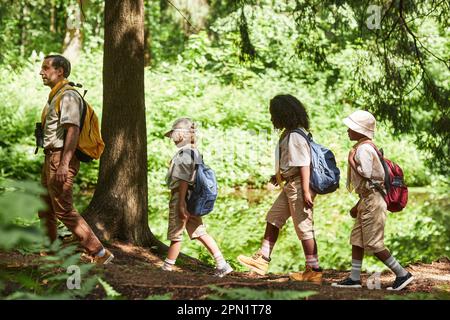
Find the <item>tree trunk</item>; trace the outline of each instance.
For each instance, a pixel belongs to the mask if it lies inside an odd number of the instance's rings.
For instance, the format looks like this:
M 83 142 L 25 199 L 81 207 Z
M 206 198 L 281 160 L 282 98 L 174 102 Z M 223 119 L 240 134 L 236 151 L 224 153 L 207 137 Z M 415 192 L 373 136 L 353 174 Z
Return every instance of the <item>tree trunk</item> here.
M 51 1 L 50 8 L 50 31 L 51 33 L 55 33 L 56 31 L 56 26 L 55 28 L 56 20 L 55 13 L 56 15 L 55 9 L 55 5 L 54 1 Z
M 68 13 L 66 24 L 66 30 L 65 37 L 63 43 L 63 55 L 71 61 L 76 60 L 79 56 L 81 52 L 82 48 L 82 33 L 81 29 L 82 23 L 81 11 L 78 4 L 72 4 L 67 7 Z
M 103 111 L 101 128 L 106 147 L 100 161 L 98 182 L 94 196 L 85 214 L 86 218 L 98 236 L 106 240 L 116 239 L 142 246 L 162 245 L 152 234 L 148 225 L 148 208 L 146 120 L 144 94 L 144 11 L 143 0 L 106 0 L 104 12 L 104 49 L 103 72 Z

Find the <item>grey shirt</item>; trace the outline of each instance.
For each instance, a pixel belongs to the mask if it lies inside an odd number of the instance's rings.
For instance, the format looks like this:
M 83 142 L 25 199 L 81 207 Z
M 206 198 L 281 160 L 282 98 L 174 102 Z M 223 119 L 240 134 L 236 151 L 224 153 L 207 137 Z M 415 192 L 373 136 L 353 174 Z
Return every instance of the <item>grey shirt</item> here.
M 177 152 L 172 159 L 166 176 L 166 180 L 168 187 L 172 190 L 178 188 L 180 183 L 180 180 L 187 181 L 190 185 L 194 185 L 196 171 L 195 166 L 197 163 L 201 162 L 201 156 L 198 150 L 190 145 L 187 145 L 180 148 Z M 191 153 L 192 151 L 196 153 L 197 156 L 195 162 L 192 158 Z
M 72 90 L 68 90 L 55 95 L 50 103 L 47 103 L 45 112 L 46 114 L 44 128 L 44 149 L 51 148 L 59 148 L 64 146 L 64 124 L 72 124 L 80 127 L 80 120 L 83 107 L 83 102 L 78 93 Z M 55 107 L 59 96 L 61 96 L 60 103 L 60 116 L 56 111 Z

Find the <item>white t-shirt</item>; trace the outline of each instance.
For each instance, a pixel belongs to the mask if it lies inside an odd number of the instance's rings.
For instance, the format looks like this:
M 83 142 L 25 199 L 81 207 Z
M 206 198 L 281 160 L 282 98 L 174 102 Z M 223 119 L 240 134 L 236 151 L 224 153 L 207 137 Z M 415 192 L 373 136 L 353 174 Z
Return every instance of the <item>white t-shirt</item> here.
M 311 162 L 311 153 L 310 148 L 308 143 L 304 137 L 298 133 L 294 132 L 286 133 L 277 146 L 275 152 L 275 165 L 276 171 L 280 168 L 281 173 L 284 177 L 288 177 L 298 173 L 298 167 L 309 166 Z M 303 131 L 308 134 L 306 130 L 302 128 L 299 129 Z

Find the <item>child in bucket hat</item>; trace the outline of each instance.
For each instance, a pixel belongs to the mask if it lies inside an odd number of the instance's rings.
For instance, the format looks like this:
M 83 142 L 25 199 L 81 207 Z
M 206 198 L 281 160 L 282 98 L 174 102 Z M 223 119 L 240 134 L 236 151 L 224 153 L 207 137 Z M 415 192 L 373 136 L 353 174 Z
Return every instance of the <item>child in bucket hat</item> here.
M 384 232 L 386 216 L 386 203 L 382 195 L 374 187 L 374 182 L 383 185 L 385 173 L 384 169 L 372 142 L 375 134 L 376 120 L 370 112 L 357 110 L 342 121 L 348 128 L 348 136 L 351 141 L 358 141 L 351 150 L 348 157 L 348 168 L 347 187 L 350 192 L 355 191 L 359 196 L 359 201 L 350 211 L 351 216 L 356 219 L 351 233 L 350 242 L 352 246 L 352 267 L 350 276 L 343 280 L 332 284 L 332 286 L 339 287 L 362 288 L 360 276 L 363 257 L 365 251 L 371 252 L 396 274 L 396 279 L 392 285 L 386 289 L 391 290 L 400 290 L 407 286 L 413 280 L 413 276 L 401 266 L 384 245 Z
M 195 158 L 202 159 L 196 146 L 197 134 L 197 126 L 190 118 L 180 118 L 175 121 L 169 131 L 164 134 L 173 141 L 179 149 L 172 159 L 170 165 L 166 178 L 167 185 L 171 191 L 171 195 L 169 203 L 168 239 L 171 243 L 162 269 L 166 271 L 172 271 L 173 267 L 180 252 L 183 233 L 185 229 L 191 239 L 197 239 L 205 246 L 214 258 L 216 262 L 216 267 L 215 276 L 222 277 L 232 272 L 233 270 L 230 265 L 226 262 L 215 240 L 207 233 L 201 217 L 192 215 L 187 211 L 186 202 L 186 197 L 189 186 L 194 185 L 196 170 Z M 198 157 L 193 157 L 194 152 Z

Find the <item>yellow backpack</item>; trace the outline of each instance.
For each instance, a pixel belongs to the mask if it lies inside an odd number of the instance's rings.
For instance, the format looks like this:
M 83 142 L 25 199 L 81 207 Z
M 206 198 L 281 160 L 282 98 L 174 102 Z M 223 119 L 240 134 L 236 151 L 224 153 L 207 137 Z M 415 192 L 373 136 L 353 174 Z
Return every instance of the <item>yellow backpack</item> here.
M 75 84 L 73 82 L 69 82 L 59 90 L 61 94 L 57 98 L 55 105 L 55 110 L 59 116 L 60 114 L 60 103 L 64 92 L 68 90 L 73 90 L 80 96 L 83 102 L 83 109 L 80 121 L 80 133 L 77 147 L 75 154 L 80 161 L 85 162 L 89 162 L 95 159 L 99 159 L 104 149 L 105 145 L 102 139 L 100 129 L 98 118 L 93 108 L 75 88 Z M 80 87 L 82 85 L 76 85 Z

